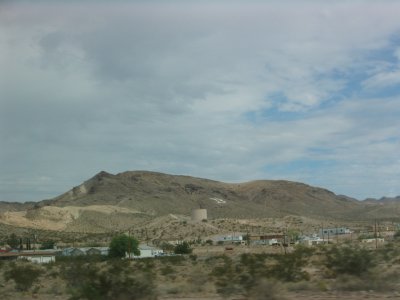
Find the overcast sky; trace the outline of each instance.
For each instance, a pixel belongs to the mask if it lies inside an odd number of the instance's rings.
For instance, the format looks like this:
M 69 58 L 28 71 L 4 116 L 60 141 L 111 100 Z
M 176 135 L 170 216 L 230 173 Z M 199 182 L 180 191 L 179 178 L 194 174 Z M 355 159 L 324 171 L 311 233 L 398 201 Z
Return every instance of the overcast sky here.
M 307 183 L 360 199 L 400 195 L 400 1 L 64 1 L 1 1 L 0 7 L 0 201 L 35 201 L 57 196 L 103 170 L 114 173 L 130 170 L 148 170 L 202 177 L 228 182 L 239 182 L 257 179 L 283 179 Z

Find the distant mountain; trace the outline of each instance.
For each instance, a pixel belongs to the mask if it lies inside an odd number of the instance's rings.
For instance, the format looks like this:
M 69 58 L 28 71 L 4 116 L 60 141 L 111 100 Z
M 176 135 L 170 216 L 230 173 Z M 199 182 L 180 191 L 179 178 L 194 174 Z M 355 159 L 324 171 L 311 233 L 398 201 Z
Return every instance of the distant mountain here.
M 132 171 L 121 173 L 115 175 L 102 171 L 90 179 L 59 196 L 49 200 L 19 206 L 10 206 L 9 213 L 4 213 L 7 204 L 0 205 L 0 223 L 29 227 L 34 226 L 60 230 L 84 227 L 99 230 L 109 230 L 118 224 L 119 227 L 136 222 L 171 215 L 190 215 L 192 210 L 198 208 L 206 208 L 210 218 L 252 219 L 257 218 L 278 218 L 291 215 L 326 220 L 362 220 L 378 218 L 393 218 L 400 215 L 400 204 L 386 201 L 360 201 L 344 196 L 339 196 L 325 189 L 311 186 L 302 183 L 279 180 L 260 180 L 236 184 L 220 182 L 206 179 L 144 171 Z M 14 212 L 19 209 L 26 212 Z
M 372 198 L 368 198 L 364 200 L 364 202 L 369 203 L 375 204 L 378 203 L 400 203 L 400 196 L 395 196 L 397 197 L 383 197 L 379 199 Z
M 29 209 L 33 207 L 37 203 L 35 202 L 28 202 L 22 203 L 18 202 L 14 202 L 0 201 L 0 213 L 1 213 L 9 211 L 21 211 Z

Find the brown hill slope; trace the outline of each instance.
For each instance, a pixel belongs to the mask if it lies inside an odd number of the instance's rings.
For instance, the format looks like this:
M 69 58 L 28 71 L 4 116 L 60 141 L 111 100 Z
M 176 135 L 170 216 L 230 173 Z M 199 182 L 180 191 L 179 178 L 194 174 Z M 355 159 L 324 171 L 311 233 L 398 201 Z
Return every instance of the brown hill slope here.
M 310 186 L 300 183 L 285 181 L 275 181 L 263 180 L 237 184 L 231 184 L 205 179 L 142 171 L 132 171 L 114 175 L 105 172 L 101 172 L 73 189 L 53 199 L 40 202 L 35 206 L 38 208 L 46 205 L 63 207 L 68 206 L 111 205 L 133 209 L 147 215 L 158 216 L 170 214 L 177 214 L 190 215 L 191 210 L 200 207 L 207 208 L 211 218 L 244 218 L 277 217 L 288 215 L 295 215 L 322 218 L 336 218 L 343 219 L 361 216 L 362 206 L 358 201 L 350 198 L 338 196 L 327 190 Z

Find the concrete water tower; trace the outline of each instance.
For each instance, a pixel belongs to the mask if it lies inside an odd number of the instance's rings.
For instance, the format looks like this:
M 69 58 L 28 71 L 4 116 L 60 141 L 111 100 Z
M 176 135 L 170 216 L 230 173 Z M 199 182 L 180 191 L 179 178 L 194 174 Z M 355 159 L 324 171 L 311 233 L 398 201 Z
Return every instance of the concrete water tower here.
M 201 209 L 196 209 L 192 210 L 192 215 L 191 217 L 192 221 L 197 222 L 204 221 L 202 220 L 207 220 L 207 209 L 205 209 L 199 208 Z

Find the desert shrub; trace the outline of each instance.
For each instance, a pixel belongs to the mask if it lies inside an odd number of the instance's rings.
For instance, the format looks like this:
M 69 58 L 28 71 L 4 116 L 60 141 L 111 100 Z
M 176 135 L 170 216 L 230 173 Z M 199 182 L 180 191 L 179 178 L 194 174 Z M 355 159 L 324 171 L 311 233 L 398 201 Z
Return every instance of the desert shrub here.
M 290 282 L 286 283 L 285 286 L 286 290 L 291 291 L 297 292 L 302 291 L 325 291 L 327 290 L 326 283 L 322 281 L 313 282 L 308 280 L 303 280 L 305 281 Z
M 208 275 L 204 270 L 202 267 L 196 267 L 188 274 L 186 276 L 187 279 L 185 283 L 187 289 L 190 291 L 199 293 L 205 291 L 210 279 Z
M 189 255 L 189 258 L 194 262 L 196 262 L 198 257 L 198 256 L 194 254 L 190 254 L 192 255 Z
M 215 284 L 217 288 L 217 292 L 223 296 L 229 296 L 233 294 L 240 294 L 244 295 L 250 299 L 276 299 L 274 297 L 278 295 L 272 287 L 277 280 L 281 281 L 290 282 L 305 280 L 309 280 L 309 275 L 302 269 L 308 264 L 308 259 L 314 251 L 310 248 L 298 247 L 291 253 L 285 255 L 257 254 L 245 254 L 241 255 L 239 262 L 236 263 L 227 257 L 221 257 L 219 262 L 215 261 L 215 266 L 211 274 L 215 279 Z M 263 290 L 262 294 L 264 298 L 256 298 L 257 291 Z
M 314 251 L 312 248 L 302 247 L 297 247 L 293 252 L 283 255 L 279 255 L 275 256 L 276 262 L 271 266 L 270 266 L 268 271 L 271 277 L 278 279 L 278 280 L 290 282 L 305 280 L 309 280 L 309 274 L 302 269 L 307 265 L 309 259 Z
M 397 258 L 398 259 L 400 255 L 400 250 L 397 243 L 392 243 L 394 242 L 386 244 L 385 245 L 385 246 L 381 248 L 378 249 L 378 252 L 379 258 L 385 261 L 390 261 Z
M 375 258 L 372 252 L 367 249 L 356 246 L 347 245 L 340 247 L 335 245 L 330 248 L 326 250 L 325 257 L 325 265 L 334 277 L 340 274 L 347 274 L 356 276 L 360 276 L 368 271 L 377 264 Z
M 183 256 L 179 255 L 175 255 L 171 256 L 167 256 L 159 257 L 156 259 L 165 264 L 179 265 L 183 264 L 186 260 L 187 259 Z
M 85 255 L 69 256 L 65 256 L 59 255 L 61 256 L 56 256 L 56 265 L 61 265 L 77 263 L 84 263 L 88 262 L 92 263 L 101 262 L 105 261 L 109 259 L 109 257 L 104 255 Z
M 366 288 L 366 282 L 364 282 L 364 280 L 357 276 L 346 274 L 342 274 L 344 275 L 339 275 L 333 283 L 332 287 L 334 290 L 341 291 L 356 291 L 365 290 Z
M 8 267 L 3 274 L 6 281 L 12 280 L 15 282 L 15 286 L 16 290 L 22 291 L 26 291 L 30 289 L 34 283 L 38 281 L 41 274 L 43 274 L 43 269 L 37 266 L 30 263 L 25 262 L 23 263 L 11 263 Z
M 165 266 L 160 269 L 161 275 L 165 275 L 163 276 L 173 274 L 175 273 L 175 270 L 169 265 L 167 265 Z
M 283 289 L 280 283 L 275 281 L 265 280 L 265 279 L 257 282 L 254 286 L 249 292 L 247 296 L 247 299 L 252 300 L 282 300 L 286 298 L 283 295 Z
M 167 252 L 173 252 L 175 248 L 176 247 L 172 244 L 165 242 L 163 242 L 160 247 L 161 247 L 161 249 Z
M 175 246 L 174 253 L 177 254 L 188 254 L 192 253 L 192 250 L 188 242 L 186 242 L 186 241 L 182 243 Z
M 179 287 L 172 287 L 167 290 L 167 294 L 172 294 L 174 295 L 179 294 L 180 290 Z
M 216 264 L 211 273 L 211 275 L 214 279 L 214 282 L 218 293 L 223 297 L 228 297 L 234 294 L 243 294 L 243 288 L 242 284 L 238 281 L 238 275 L 239 273 L 233 261 L 228 256 L 222 256 L 213 262 Z
M 261 254 L 242 254 L 240 258 L 239 264 L 237 264 L 235 269 L 237 275 L 236 275 L 238 282 L 243 288 L 247 292 L 252 289 L 259 279 L 269 277 L 269 273 L 268 269 L 266 265 L 266 258 L 271 259 L 271 255 Z
M 143 258 L 145 259 L 140 259 L 135 261 L 133 268 L 145 274 L 147 275 L 145 276 L 155 277 L 155 266 L 154 259 L 152 258 Z M 126 266 L 126 261 L 125 263 L 121 269 L 122 271 Z M 115 268 L 115 266 L 112 267 Z
M 66 280 L 68 286 L 77 286 L 84 280 L 86 275 L 87 275 L 89 263 L 87 263 L 82 260 L 70 260 L 68 261 L 64 261 L 60 262 L 61 268 L 60 266 L 60 271 L 61 277 L 65 280 Z
M 114 263 L 110 262 L 106 264 L 87 264 L 83 267 L 78 265 L 68 267 L 67 269 L 79 268 L 76 270 L 68 270 L 73 274 L 79 273 L 79 281 L 69 276 L 64 278 L 67 280 L 68 291 L 71 295 L 71 299 L 107 300 L 116 299 L 144 299 L 148 300 L 157 298 L 153 281 L 153 278 L 146 273 L 138 272 L 129 264 Z
M 13 249 L 18 249 L 20 246 L 20 238 L 15 235 L 17 234 L 13 233 L 8 237 L 7 236 L 6 243 Z
M 345 274 L 338 275 L 333 283 L 332 288 L 339 291 L 375 291 L 382 292 L 395 291 L 399 288 L 397 287 L 399 273 L 389 273 L 385 274 L 381 271 L 375 269 L 374 272 L 370 272 L 360 276 Z

